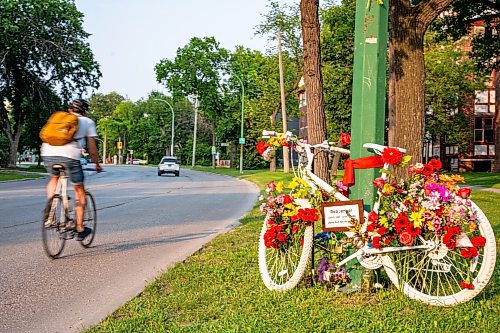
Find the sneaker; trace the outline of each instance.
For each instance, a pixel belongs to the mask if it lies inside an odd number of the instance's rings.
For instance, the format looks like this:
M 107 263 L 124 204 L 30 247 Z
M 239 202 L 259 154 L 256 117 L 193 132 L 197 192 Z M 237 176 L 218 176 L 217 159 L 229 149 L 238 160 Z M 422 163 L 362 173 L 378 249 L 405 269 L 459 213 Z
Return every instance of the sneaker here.
M 88 227 L 84 227 L 84 231 L 77 233 L 76 234 L 77 237 L 76 238 L 77 241 L 82 241 L 88 236 L 92 233 L 92 229 Z

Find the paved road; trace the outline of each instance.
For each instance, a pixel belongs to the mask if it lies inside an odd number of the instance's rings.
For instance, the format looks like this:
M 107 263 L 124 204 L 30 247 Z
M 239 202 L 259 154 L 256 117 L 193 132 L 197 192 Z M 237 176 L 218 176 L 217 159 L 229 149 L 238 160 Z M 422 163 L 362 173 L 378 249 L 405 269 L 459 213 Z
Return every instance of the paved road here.
M 154 168 L 138 166 L 107 166 L 106 172 L 88 177 L 88 187 L 96 199 L 98 210 L 98 231 L 93 246 L 86 250 L 73 240 L 69 240 L 60 259 L 50 260 L 43 252 L 41 241 L 41 212 L 45 201 L 44 186 L 47 179 L 0 183 L 0 332 L 72 332 L 98 322 L 120 305 L 141 292 L 146 284 L 172 264 L 183 260 L 216 235 L 235 225 L 240 217 L 250 210 L 256 199 L 258 190 L 253 184 L 227 177 L 181 169 L 181 177 L 167 176 L 158 177 Z

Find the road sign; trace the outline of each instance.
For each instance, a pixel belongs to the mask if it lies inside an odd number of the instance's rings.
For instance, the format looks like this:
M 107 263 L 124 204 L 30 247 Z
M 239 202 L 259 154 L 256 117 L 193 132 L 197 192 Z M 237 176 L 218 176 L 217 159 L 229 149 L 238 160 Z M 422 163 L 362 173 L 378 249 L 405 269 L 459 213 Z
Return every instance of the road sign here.
M 245 143 L 245 138 L 239 138 L 239 143 L 240 145 L 244 145 Z
M 118 141 L 117 144 L 117 149 L 122 149 L 123 147 L 123 142 L 122 141 Z

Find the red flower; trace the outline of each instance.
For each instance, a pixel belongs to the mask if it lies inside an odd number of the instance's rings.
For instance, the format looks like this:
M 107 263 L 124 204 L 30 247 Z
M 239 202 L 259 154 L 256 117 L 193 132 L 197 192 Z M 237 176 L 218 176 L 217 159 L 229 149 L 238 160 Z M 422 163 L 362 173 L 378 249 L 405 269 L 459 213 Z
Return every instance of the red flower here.
M 457 227 L 445 227 L 446 233 L 443 237 L 443 243 L 451 250 L 455 249 L 456 245 L 456 236 L 461 233 L 461 231 L 460 227 L 456 226 Z
M 350 144 L 351 140 L 351 138 L 349 134 L 345 133 L 341 133 L 340 138 L 340 142 L 342 146 L 346 146 L 346 145 Z
M 375 223 L 370 223 L 367 227 L 367 231 L 369 232 L 373 232 L 375 229 L 376 226 L 377 228 L 377 224 Z
M 467 187 L 463 187 L 458 190 L 457 195 L 464 199 L 468 198 L 470 196 L 471 190 L 471 189 Z
M 430 160 L 428 164 L 432 166 L 435 170 L 440 170 L 442 168 L 442 164 L 440 160 L 436 159 L 434 159 L 434 158 Z
M 471 239 L 470 240 L 474 247 L 484 247 L 486 242 L 486 239 L 482 236 L 477 236 Z
M 416 228 L 411 224 L 409 224 L 406 230 L 411 236 L 416 237 L 416 236 L 421 234 L 421 228 Z
M 368 215 L 368 221 L 372 222 L 376 222 L 378 219 L 378 215 L 375 211 L 371 211 Z
M 391 165 L 396 165 L 400 163 L 402 159 L 403 155 L 399 150 L 395 148 L 388 147 L 386 148 L 385 148 L 382 154 L 382 159 L 384 163 L 387 163 Z
M 277 239 L 280 243 L 281 242 L 285 243 L 287 239 L 287 237 L 286 233 L 280 232 L 277 237 Z
M 372 239 L 372 244 L 374 248 L 380 249 L 380 243 L 381 237 L 380 237 L 377 236 Z
M 283 206 L 284 205 L 291 203 L 292 203 L 292 197 L 291 199 L 290 195 L 284 195 L 283 200 L 284 198 L 283 202 Z
M 408 246 L 412 246 L 414 242 L 414 238 L 409 232 L 405 231 L 403 231 L 399 236 L 399 242 L 403 245 Z
M 386 180 L 380 177 L 372 181 L 373 185 L 377 188 L 380 188 L 385 184 Z
M 429 164 L 425 164 L 422 172 L 425 176 L 429 176 L 430 175 L 434 172 L 434 167 Z
M 473 258 L 477 256 L 478 256 L 478 251 L 476 247 L 472 247 L 468 248 L 464 248 L 460 250 L 460 254 L 465 258 Z
M 267 143 L 261 141 L 260 140 L 256 146 L 256 148 L 261 156 L 262 156 L 265 151 L 270 145 Z
M 474 289 L 474 285 L 472 283 L 468 283 L 464 281 L 463 280 L 460 284 L 460 286 L 464 289 L 472 289 L 470 290 Z
M 378 227 L 377 234 L 379 234 L 381 236 L 382 236 L 386 234 L 386 227 L 380 227 L 379 229 Z
M 295 226 L 294 224 L 291 230 L 291 233 L 294 234 L 298 231 L 299 227 L 296 223 Z
M 404 213 L 400 213 L 399 215 L 394 222 L 394 227 L 396 228 L 396 232 L 399 233 L 401 233 L 404 229 L 408 227 L 409 221 L 408 217 Z

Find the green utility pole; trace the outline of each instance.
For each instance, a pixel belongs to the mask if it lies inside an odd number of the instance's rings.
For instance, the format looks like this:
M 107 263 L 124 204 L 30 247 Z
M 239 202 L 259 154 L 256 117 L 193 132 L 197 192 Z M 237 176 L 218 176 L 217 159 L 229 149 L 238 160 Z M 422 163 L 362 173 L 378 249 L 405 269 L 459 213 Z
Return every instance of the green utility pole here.
M 386 85 L 386 58 L 388 38 L 388 16 L 389 0 L 383 0 L 383 4 L 379 4 L 377 0 L 356 0 L 354 64 L 353 77 L 352 115 L 351 132 L 351 160 L 371 155 L 361 146 L 365 143 L 371 143 L 384 144 Z M 350 199 L 363 199 L 365 210 L 370 210 L 376 193 L 371 181 L 380 175 L 377 169 L 360 169 L 355 171 L 355 184 L 351 189 Z M 353 289 L 359 289 L 361 284 L 361 270 L 351 272 L 352 285 Z

